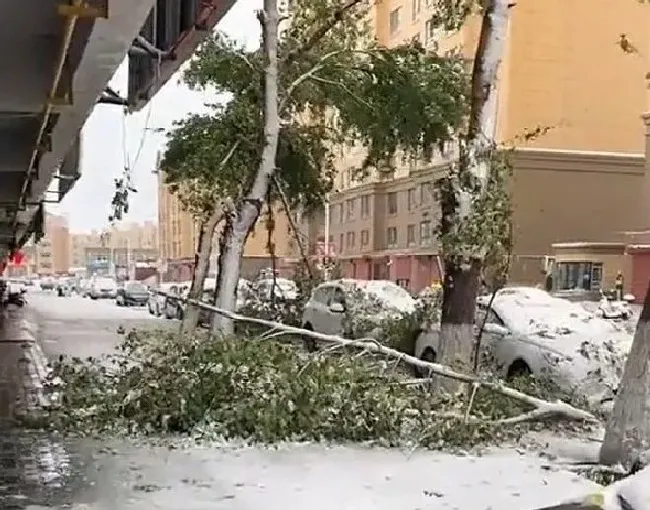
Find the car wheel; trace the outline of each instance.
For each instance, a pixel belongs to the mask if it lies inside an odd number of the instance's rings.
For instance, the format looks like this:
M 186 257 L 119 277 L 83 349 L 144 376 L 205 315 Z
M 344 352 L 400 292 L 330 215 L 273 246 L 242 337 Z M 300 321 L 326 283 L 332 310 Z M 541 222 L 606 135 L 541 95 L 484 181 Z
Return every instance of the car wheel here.
M 526 362 L 521 359 L 516 359 L 511 365 L 508 369 L 507 374 L 507 380 L 530 376 L 532 375 L 532 371 Z
M 311 353 L 319 350 L 317 340 L 307 335 L 303 335 L 303 342 L 305 347 L 307 351 Z M 307 323 L 302 326 L 302 329 L 309 331 L 314 331 L 311 323 Z
M 431 363 L 437 363 L 437 355 L 435 351 L 431 347 L 427 347 L 421 355 L 420 358 L 423 362 L 424 361 Z M 417 371 L 417 375 L 420 377 L 429 377 L 430 373 L 427 369 L 418 366 Z

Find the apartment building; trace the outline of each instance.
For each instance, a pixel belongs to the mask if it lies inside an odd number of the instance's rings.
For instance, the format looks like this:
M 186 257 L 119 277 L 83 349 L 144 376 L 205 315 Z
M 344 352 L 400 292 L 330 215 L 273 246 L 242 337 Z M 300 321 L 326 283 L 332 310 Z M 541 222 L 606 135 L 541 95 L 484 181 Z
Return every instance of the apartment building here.
M 531 283 L 539 281 L 543 261 L 552 251 L 552 244 L 569 241 L 604 241 L 620 237 L 620 232 L 648 227 L 650 216 L 650 183 L 647 177 L 646 132 L 650 117 L 641 117 L 647 108 L 646 73 L 650 67 L 646 56 L 650 54 L 649 8 L 639 3 L 613 0 L 536 1 L 522 0 L 513 7 L 505 58 L 500 70 L 498 113 L 498 140 L 518 146 L 513 157 L 514 248 L 511 277 L 515 281 Z M 440 214 L 434 182 L 444 172 L 449 154 L 440 154 L 436 162 L 411 162 L 396 169 L 395 173 L 376 172 L 360 182 L 351 177 L 363 154 L 349 149 L 341 158 L 340 172 L 330 200 L 329 244 L 341 261 L 345 275 L 358 278 L 390 278 L 416 291 L 440 277 L 439 247 L 433 233 Z M 417 38 L 426 46 L 459 47 L 468 60 L 472 59 L 479 31 L 479 20 L 470 20 L 458 34 L 443 34 L 432 24 L 434 2 L 423 0 L 388 0 L 374 4 L 373 21 L 376 37 L 381 44 L 391 46 Z M 640 49 L 639 54 L 626 54 L 617 43 L 622 32 Z M 549 128 L 546 134 L 530 141 L 519 141 L 522 135 L 539 127 Z M 324 241 L 324 225 L 310 228 L 312 242 Z
M 166 184 L 164 172 L 158 170 L 158 216 L 160 232 L 160 255 L 168 279 L 179 280 L 187 280 L 191 278 L 198 241 L 199 229 L 191 214 L 185 210 L 178 196 L 170 191 L 169 185 Z M 264 210 L 254 230 L 249 237 L 246 244 L 242 264 L 242 274 L 246 277 L 252 278 L 262 269 L 269 267 L 271 262 L 267 247 L 267 230 L 265 218 L 269 212 Z M 289 231 L 289 225 L 285 214 L 278 210 L 273 213 L 275 225 L 274 235 L 275 251 L 278 266 L 288 270 L 287 266 L 293 261 L 294 243 Z M 212 255 L 210 263 L 210 273 L 215 274 L 219 252 L 219 228 L 214 236 Z

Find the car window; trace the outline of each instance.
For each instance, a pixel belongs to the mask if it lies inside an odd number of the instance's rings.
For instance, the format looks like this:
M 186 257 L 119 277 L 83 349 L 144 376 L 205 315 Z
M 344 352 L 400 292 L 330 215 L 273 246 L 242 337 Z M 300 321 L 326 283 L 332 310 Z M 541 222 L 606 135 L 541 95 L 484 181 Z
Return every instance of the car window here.
M 339 287 L 335 287 L 333 293 L 332 302 L 335 303 L 339 303 L 343 305 L 345 305 L 345 294 L 343 290 Z
M 171 294 L 177 294 L 178 292 L 178 287 L 176 286 L 171 286 L 169 289 L 168 293 Z
M 333 288 L 330 286 L 323 286 L 315 289 L 314 292 L 313 299 L 318 302 L 324 304 L 328 304 L 333 294 Z

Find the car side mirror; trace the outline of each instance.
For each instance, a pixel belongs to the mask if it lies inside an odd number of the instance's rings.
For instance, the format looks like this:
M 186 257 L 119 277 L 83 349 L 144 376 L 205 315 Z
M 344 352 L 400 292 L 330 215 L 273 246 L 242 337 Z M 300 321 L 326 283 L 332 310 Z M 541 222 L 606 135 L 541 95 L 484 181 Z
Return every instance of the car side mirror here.
M 486 323 L 484 327 L 484 331 L 489 333 L 494 334 L 501 336 L 506 336 L 509 332 L 507 328 L 498 324 L 492 323 Z
M 345 311 L 345 307 L 342 303 L 338 302 L 331 302 L 329 306 L 329 310 L 334 313 L 344 313 Z

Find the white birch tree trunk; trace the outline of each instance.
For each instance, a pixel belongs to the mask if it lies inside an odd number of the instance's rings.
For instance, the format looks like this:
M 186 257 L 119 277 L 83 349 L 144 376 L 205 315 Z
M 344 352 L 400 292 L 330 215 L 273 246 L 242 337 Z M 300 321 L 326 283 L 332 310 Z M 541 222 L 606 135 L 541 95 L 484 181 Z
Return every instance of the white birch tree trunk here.
M 266 198 L 274 172 L 280 130 L 278 104 L 278 27 L 279 19 L 277 0 L 264 0 L 263 11 L 259 15 L 262 26 L 263 45 L 265 56 L 264 115 L 264 145 L 261 161 L 252 188 L 229 222 L 231 226 L 224 231 L 223 251 L 220 255 L 221 265 L 218 277 L 218 289 L 217 306 L 233 312 L 236 305 L 236 294 L 243 252 L 248 235 L 254 227 Z M 232 335 L 234 331 L 233 320 L 214 314 L 213 331 L 225 335 Z
M 212 251 L 212 243 L 215 229 L 223 215 L 221 211 L 215 210 L 211 214 L 207 220 L 203 221 L 201 225 L 194 270 L 191 286 L 188 296 L 188 299 L 201 300 L 205 279 L 209 270 L 209 264 Z M 189 302 L 187 308 L 180 331 L 187 333 L 194 331 L 198 324 L 200 309 Z
M 461 141 L 461 150 L 464 155 L 459 162 L 461 175 L 469 173 L 477 179 L 483 190 L 487 182 L 489 170 L 489 157 L 495 142 L 497 119 L 498 86 L 498 70 L 505 53 L 511 4 L 509 0 L 488 0 L 484 6 L 480 37 L 475 55 L 472 75 L 470 115 L 467 137 Z M 467 260 L 460 260 L 453 254 L 444 254 L 443 307 L 442 305 L 440 348 L 438 355 L 440 362 L 467 371 L 471 370 L 474 339 L 474 315 L 481 271 L 481 253 L 468 254 Z M 472 214 L 472 194 L 462 190 L 456 185 L 452 194 L 443 194 L 443 224 L 454 229 Z
M 650 448 L 650 283 L 649 283 L 642 311 L 638 321 L 632 345 L 626 361 L 624 372 L 615 400 L 613 411 L 608 420 L 604 439 L 600 452 L 600 462 L 604 464 L 614 464 L 621 462 L 624 466 L 629 467 L 633 464 L 641 454 Z

